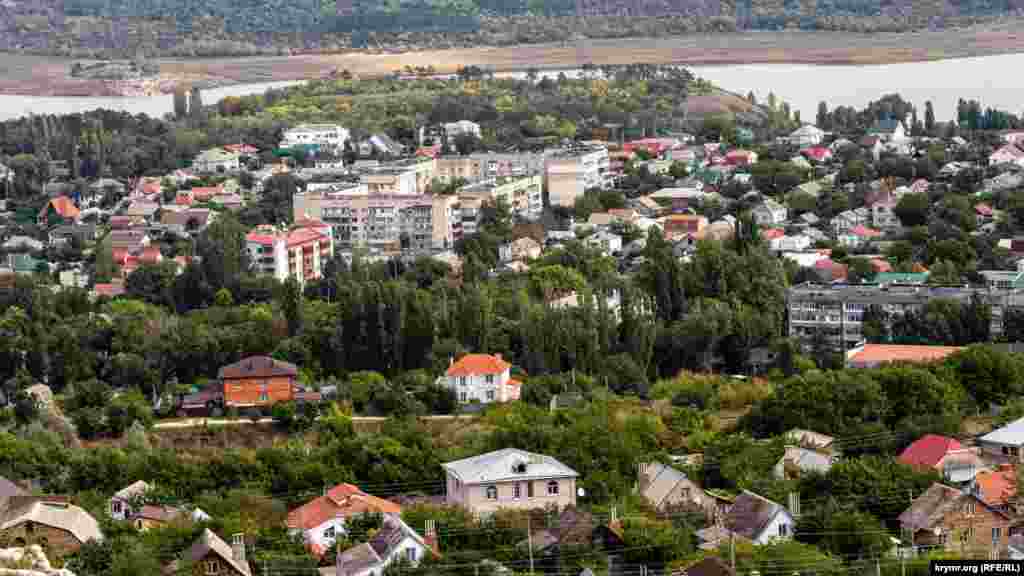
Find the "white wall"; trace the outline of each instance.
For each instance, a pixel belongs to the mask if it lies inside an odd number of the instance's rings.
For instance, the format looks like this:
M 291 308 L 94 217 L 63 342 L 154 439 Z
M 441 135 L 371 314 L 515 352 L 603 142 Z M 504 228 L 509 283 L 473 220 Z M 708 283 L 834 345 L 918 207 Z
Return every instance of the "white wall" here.
M 400 558 L 405 556 L 407 549 L 412 548 L 416 550 L 414 564 L 418 564 L 422 559 L 426 553 L 426 549 L 411 537 L 405 536 L 399 545 L 395 547 L 391 555 L 382 559 L 382 562 L 360 571 L 345 573 L 338 569 L 338 576 L 382 576 L 385 568 L 393 562 Z
M 768 544 L 774 539 L 790 539 L 794 531 L 795 523 L 788 511 L 782 509 L 775 515 L 762 532 L 754 541 L 755 544 Z M 787 526 L 786 536 L 780 538 L 779 528 L 782 524 Z
M 336 541 L 337 537 L 346 533 L 345 523 L 343 518 L 334 517 L 329 519 L 317 527 L 304 531 L 303 535 L 307 543 L 315 544 L 325 549 L 331 546 Z M 335 529 L 335 536 L 329 537 L 324 533 L 332 527 Z
M 475 375 L 463 377 L 455 376 L 446 377 L 448 386 L 454 391 L 459 402 L 468 403 L 475 399 L 482 403 L 501 402 L 511 400 L 505 396 L 505 385 L 510 378 L 510 370 L 506 369 L 503 373 L 493 375 L 493 381 L 489 384 L 485 375 Z M 493 391 L 493 399 L 489 399 L 487 393 Z M 462 385 L 462 378 L 465 378 L 466 385 Z M 463 400 L 463 393 L 467 394 Z

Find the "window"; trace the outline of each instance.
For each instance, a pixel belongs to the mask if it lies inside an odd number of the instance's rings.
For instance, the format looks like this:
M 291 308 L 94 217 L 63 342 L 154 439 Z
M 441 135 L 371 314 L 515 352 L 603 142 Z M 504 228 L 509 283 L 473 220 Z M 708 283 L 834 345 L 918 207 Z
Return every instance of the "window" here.
M 416 549 L 412 547 L 405 549 L 406 559 L 411 562 L 416 562 Z
M 459 385 L 462 386 L 466 386 L 467 384 L 467 378 L 464 376 L 463 376 L 459 378 Z
M 486 489 L 486 498 L 490 500 L 497 500 L 497 488 L 494 486 L 488 486 Z
M 966 503 L 964 511 L 968 515 L 973 515 L 976 511 L 976 504 L 973 500 Z
M 784 523 L 778 526 L 778 535 L 781 537 L 787 537 L 788 535 L 788 525 Z
M 991 529 L 992 535 L 992 540 L 993 544 L 997 544 L 1001 538 L 1001 527 L 994 527 Z
M 269 401 L 269 397 L 267 392 L 264 391 L 259 393 L 259 397 L 258 397 L 260 402 L 265 402 Z
M 121 514 L 122 510 L 122 503 L 119 501 L 115 500 L 112 504 L 112 512 L 115 514 Z
M 494 382 L 494 376 L 493 374 L 490 374 L 486 375 L 486 383 L 489 384 L 493 384 Z
M 460 401 L 463 402 L 468 402 L 468 394 L 466 391 L 462 391 L 461 393 L 460 391 Z
M 521 487 L 519 483 L 517 483 L 513 485 L 513 498 L 518 500 L 521 496 Z
M 324 538 L 335 538 L 336 532 L 335 526 L 331 526 L 325 530 L 323 534 Z
M 534 493 L 533 482 L 528 482 L 527 485 L 527 496 L 528 498 L 532 498 L 534 497 Z
M 550 497 L 552 495 L 557 496 L 559 493 L 559 485 L 557 481 L 549 481 L 547 484 L 547 492 Z
M 219 563 L 215 560 L 209 560 L 204 563 L 204 574 L 209 575 L 217 575 L 220 571 L 220 567 Z
M 488 390 L 486 396 L 487 394 L 487 400 L 490 401 L 494 401 L 495 399 L 495 392 L 492 390 Z

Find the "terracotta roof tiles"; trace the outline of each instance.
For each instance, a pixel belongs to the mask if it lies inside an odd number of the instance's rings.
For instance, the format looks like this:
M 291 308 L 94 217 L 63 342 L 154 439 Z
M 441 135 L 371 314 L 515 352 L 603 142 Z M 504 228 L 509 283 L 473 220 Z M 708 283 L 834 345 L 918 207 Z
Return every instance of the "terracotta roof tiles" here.
M 484 354 L 467 354 L 451 365 L 447 371 L 447 376 L 467 376 L 487 374 L 499 374 L 510 368 L 511 364 L 503 360 L 500 356 Z
M 898 458 L 900 462 L 911 466 L 933 468 L 939 464 L 948 453 L 963 448 L 960 442 L 951 438 L 932 434 L 928 434 L 914 442 L 903 451 Z

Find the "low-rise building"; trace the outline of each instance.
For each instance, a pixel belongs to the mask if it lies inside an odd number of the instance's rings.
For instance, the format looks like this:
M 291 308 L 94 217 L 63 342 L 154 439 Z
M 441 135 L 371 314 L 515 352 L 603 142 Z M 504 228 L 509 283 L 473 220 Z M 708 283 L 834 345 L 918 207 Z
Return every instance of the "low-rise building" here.
M 239 171 L 241 167 L 239 154 L 228 151 L 222 148 L 214 148 L 203 151 L 193 159 L 193 168 L 197 173 L 214 174 L 233 173 Z
M 382 521 L 382 526 L 369 541 L 340 552 L 336 557 L 335 576 L 370 576 L 383 575 L 389 566 L 397 561 L 403 561 L 415 567 L 429 554 L 437 555 L 436 535 L 432 534 L 422 537 L 403 521 L 399 514 L 386 514 Z
M 360 170 L 360 180 L 367 186 L 368 192 L 372 195 L 415 195 L 428 193 L 433 178 L 436 170 L 436 160 L 428 157 L 416 157 L 367 168 Z
M 619 235 L 606 230 L 599 230 L 599 231 L 585 238 L 584 243 L 588 246 L 597 250 L 606 255 L 612 255 L 621 251 L 622 247 L 622 237 Z
M 189 549 L 183 554 L 181 559 L 175 561 L 168 566 L 167 573 L 176 574 L 185 566 L 193 567 L 193 574 L 225 576 L 252 576 L 251 568 L 246 558 L 245 542 L 243 534 L 236 534 L 232 536 L 232 542 L 230 546 L 207 527 Z
M 512 365 L 504 360 L 500 354 L 493 355 L 483 354 L 467 354 L 450 365 L 446 373 L 445 385 L 454 392 L 460 403 L 481 403 L 485 404 L 518 400 L 520 396 L 521 382 L 512 378 L 510 372 Z
M 764 201 L 753 208 L 752 213 L 754 220 L 759 226 L 766 227 L 778 226 L 785 223 L 788 218 L 788 209 L 783 205 L 771 199 L 765 199 Z
M 573 207 L 577 199 L 583 196 L 586 190 L 609 187 L 612 183 L 609 169 L 610 161 L 607 148 L 599 145 L 573 148 L 548 155 L 545 164 L 545 182 L 549 198 L 549 203 L 553 206 Z
M 4 541 L 14 543 L 19 546 L 41 545 L 48 553 L 57 556 L 64 556 L 75 552 L 84 544 L 90 541 L 102 541 L 103 536 L 98 522 L 85 510 L 66 501 L 54 501 L 29 497 L 16 502 L 13 498 L 8 507 L 0 516 L 0 536 Z
M 725 543 L 732 536 L 759 545 L 792 538 L 796 522 L 788 509 L 774 502 L 745 489 L 741 495 L 737 496 L 722 519 L 721 528 L 714 527 L 698 531 L 698 535 L 706 544 Z
M 552 457 L 511 448 L 501 450 L 443 464 L 446 475 L 446 501 L 451 504 L 460 505 L 477 514 L 493 513 L 503 508 L 524 509 L 575 506 L 577 472 Z
M 153 488 L 146 481 L 139 480 L 120 490 L 113 495 L 109 501 L 109 513 L 111 517 L 116 520 L 126 520 L 131 519 L 141 506 L 141 499 Z
M 937 548 L 950 552 L 979 554 L 989 558 L 994 553 L 1001 557 L 1006 554 L 1011 520 L 1006 514 L 988 505 L 970 492 L 935 483 L 925 492 L 913 500 L 911 504 L 899 517 L 902 532 L 918 547 L 933 549 Z
M 450 144 L 454 143 L 455 139 L 461 136 L 471 136 L 479 139 L 481 135 L 480 125 L 474 122 L 466 120 L 462 120 L 455 122 L 447 123 L 443 125 L 444 130 Z
M 401 514 L 401 507 L 393 502 L 367 494 L 354 485 L 345 483 L 335 486 L 320 496 L 293 510 L 288 514 L 287 525 L 291 533 L 302 536 L 303 540 L 312 553 L 319 557 L 339 539 L 348 533 L 347 522 L 357 516 L 365 514 Z
M 542 252 L 542 247 L 537 241 L 529 237 L 522 237 L 499 247 L 499 258 L 502 262 L 506 262 L 538 259 Z
M 681 507 L 704 511 L 711 517 L 713 504 L 707 497 L 701 487 L 684 473 L 670 466 L 657 462 L 645 463 L 639 463 L 638 478 L 638 490 L 641 496 L 653 507 L 660 512 L 671 511 L 677 508 Z
M 282 139 L 279 145 L 280 148 L 289 148 L 303 146 L 314 146 L 321 150 L 329 152 L 336 152 L 342 150 L 350 138 L 349 130 L 338 125 L 330 124 L 302 124 L 289 129 L 282 134 Z
M 323 265 L 334 256 L 333 232 L 328 225 L 320 227 L 299 227 L 288 230 L 280 230 L 272 226 L 260 226 L 246 236 L 247 248 L 253 268 L 256 272 L 271 275 L 281 281 L 294 277 L 300 284 L 321 278 Z
M 871 344 L 864 343 L 846 352 L 846 363 L 849 368 L 873 368 L 881 365 L 898 362 L 928 363 L 938 361 L 963 349 L 959 347 L 941 346 L 898 345 L 884 344 Z

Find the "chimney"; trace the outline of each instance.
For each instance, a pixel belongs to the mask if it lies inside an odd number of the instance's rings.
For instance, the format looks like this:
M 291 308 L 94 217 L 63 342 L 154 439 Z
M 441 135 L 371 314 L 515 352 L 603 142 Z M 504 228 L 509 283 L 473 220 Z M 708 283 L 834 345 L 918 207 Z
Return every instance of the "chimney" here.
M 425 542 L 435 555 L 440 556 L 440 551 L 436 531 L 436 520 L 432 519 L 428 519 L 425 523 L 424 540 Z
M 244 535 L 243 533 L 236 533 L 232 535 L 232 544 L 231 546 L 233 559 L 244 565 L 246 563 L 246 559 Z
M 800 514 L 800 496 L 798 492 L 792 492 L 788 494 L 789 498 L 789 510 L 791 515 L 794 519 L 799 518 Z

